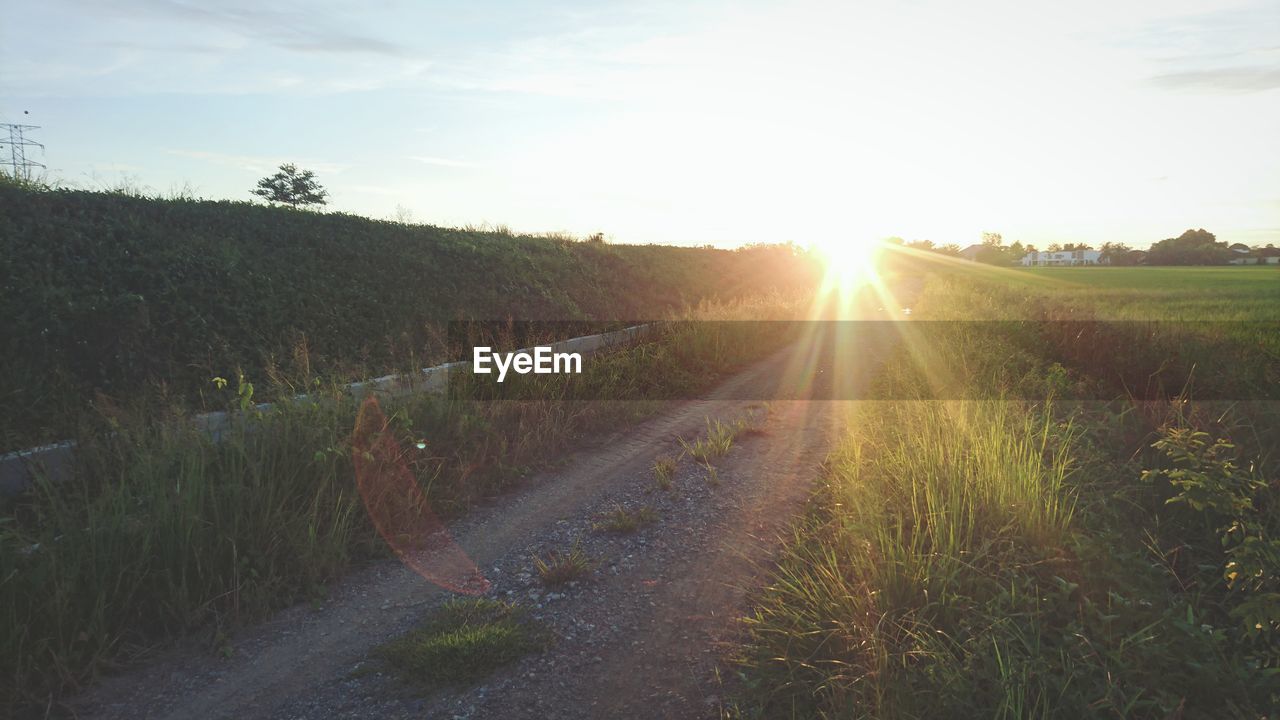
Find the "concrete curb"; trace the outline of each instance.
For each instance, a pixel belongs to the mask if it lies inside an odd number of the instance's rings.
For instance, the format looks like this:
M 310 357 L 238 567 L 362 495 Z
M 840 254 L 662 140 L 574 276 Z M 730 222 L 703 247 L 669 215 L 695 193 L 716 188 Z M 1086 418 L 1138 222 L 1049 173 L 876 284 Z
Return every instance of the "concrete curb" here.
M 69 477 L 74 469 L 74 440 L 0 454 L 0 495 L 12 496 L 29 487 L 38 475 L 56 482 Z M 416 392 L 439 393 L 447 391 L 451 374 L 469 372 L 470 360 L 447 363 L 422 369 L 419 376 L 389 375 L 347 385 L 346 390 L 358 400 L 372 393 L 388 397 L 397 397 Z M 600 334 L 578 337 L 556 342 L 549 345 L 554 352 L 573 352 L 588 355 L 602 349 L 634 343 L 654 326 L 645 324 Z M 236 413 L 213 412 L 195 415 L 191 421 L 202 431 L 218 441 Z M 254 408 L 260 411 L 271 410 L 272 403 L 262 403 Z M 294 397 L 295 402 L 308 400 L 308 395 Z M 532 351 L 531 347 L 520 351 Z

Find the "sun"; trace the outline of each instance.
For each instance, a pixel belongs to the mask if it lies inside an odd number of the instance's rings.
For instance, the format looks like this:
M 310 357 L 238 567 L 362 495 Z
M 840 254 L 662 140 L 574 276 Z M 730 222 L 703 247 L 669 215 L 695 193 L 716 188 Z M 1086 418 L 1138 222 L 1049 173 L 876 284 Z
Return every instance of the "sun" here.
M 850 293 L 865 285 L 875 283 L 882 245 L 879 240 L 864 240 L 848 238 L 834 238 L 813 243 L 810 248 L 819 255 L 825 264 L 824 290 L 844 294 Z

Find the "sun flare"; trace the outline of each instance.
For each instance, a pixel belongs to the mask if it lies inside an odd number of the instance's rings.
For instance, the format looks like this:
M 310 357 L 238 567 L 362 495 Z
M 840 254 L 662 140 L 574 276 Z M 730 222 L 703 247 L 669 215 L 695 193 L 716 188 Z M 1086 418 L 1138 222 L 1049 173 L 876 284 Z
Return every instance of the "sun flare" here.
M 849 239 L 835 239 L 813 243 L 812 248 L 823 260 L 826 266 L 824 285 L 824 291 L 847 294 L 875 281 L 877 266 L 882 247 L 881 242 L 872 240 L 864 241 Z

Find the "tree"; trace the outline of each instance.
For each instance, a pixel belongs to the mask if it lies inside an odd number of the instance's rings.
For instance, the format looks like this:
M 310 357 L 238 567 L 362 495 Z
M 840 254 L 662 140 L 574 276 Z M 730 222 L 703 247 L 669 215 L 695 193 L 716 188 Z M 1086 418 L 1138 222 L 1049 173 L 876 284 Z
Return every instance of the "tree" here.
M 1128 265 L 1132 264 L 1131 257 L 1132 248 L 1123 243 L 1117 242 L 1104 242 L 1100 247 L 1100 260 L 1105 263 L 1112 265 Z
M 304 205 L 325 205 L 329 193 L 316 182 L 314 172 L 309 170 L 300 171 L 293 163 L 286 163 L 281 165 L 277 173 L 259 180 L 256 188 L 251 193 L 262 198 L 271 203 L 282 203 L 295 208 Z
M 1003 237 L 1000 233 L 984 232 L 982 235 L 981 246 L 974 258 L 978 262 L 994 265 L 1006 266 L 1018 263 L 1026 253 L 1024 247 L 1021 242 L 1017 241 L 1008 246 L 1003 245 Z
M 1230 254 L 1227 243 L 1218 241 L 1215 235 L 1203 229 L 1188 230 L 1178 237 L 1161 240 L 1152 245 L 1147 256 L 1147 265 L 1206 265 L 1225 264 Z

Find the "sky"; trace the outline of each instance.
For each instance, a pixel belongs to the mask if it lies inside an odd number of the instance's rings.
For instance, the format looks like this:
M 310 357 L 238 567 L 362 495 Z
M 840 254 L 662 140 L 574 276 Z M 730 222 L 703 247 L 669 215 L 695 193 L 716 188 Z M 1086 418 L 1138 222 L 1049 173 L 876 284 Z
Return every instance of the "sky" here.
M 825 243 L 898 237 L 970 244 L 987 231 L 1032 244 L 1123 242 L 1136 247 L 1201 226 L 1232 242 L 1280 244 L 1280 5 L 1276 0 L 1074 2 L 911 0 L 896 2 L 550 0 L 546 2 L 310 1 L 43 0 L 8 4 L 0 31 L 0 121 L 38 125 L 49 177 L 89 189 L 128 183 L 164 194 L 187 188 L 204 197 L 248 200 L 255 181 L 286 161 L 314 170 L 330 192 L 332 209 L 385 219 L 407 209 L 414 221 L 442 225 L 506 225 L 517 231 L 601 232 L 616 242 L 735 246 L 755 242 Z

